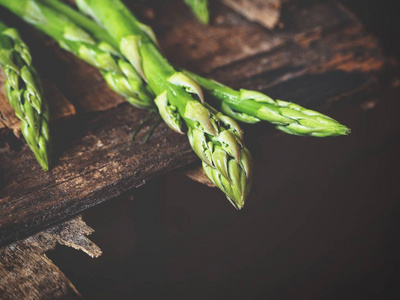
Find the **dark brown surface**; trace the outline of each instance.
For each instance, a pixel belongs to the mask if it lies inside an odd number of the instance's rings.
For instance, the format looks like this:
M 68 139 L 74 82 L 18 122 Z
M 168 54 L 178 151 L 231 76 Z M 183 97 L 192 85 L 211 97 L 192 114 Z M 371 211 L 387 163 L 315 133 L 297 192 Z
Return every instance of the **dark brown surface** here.
M 294 137 L 278 133 L 267 125 L 245 126 L 247 142 L 256 159 L 256 175 L 253 193 L 243 211 L 237 213 L 218 191 L 192 182 L 180 174 L 173 172 L 147 184 L 133 193 L 98 206 L 85 212 L 84 219 L 97 230 L 91 238 L 103 248 L 104 255 L 96 262 L 63 246 L 49 254 L 87 299 L 146 299 L 150 298 L 175 299 L 398 299 L 400 274 L 399 203 L 400 132 L 399 121 L 400 78 L 391 67 L 374 38 L 364 32 L 359 22 L 342 10 L 338 10 L 323 1 L 302 1 L 298 11 L 285 5 L 282 16 L 286 28 L 270 33 L 270 38 L 279 37 L 311 22 L 330 25 L 312 26 L 297 39 L 287 40 L 284 46 L 224 68 L 213 70 L 213 76 L 240 86 L 258 87 L 279 97 L 305 103 L 333 116 L 353 129 L 349 137 L 318 139 Z M 178 58 L 171 49 L 168 55 L 192 68 L 205 69 L 210 67 L 187 57 L 191 51 L 187 47 Z M 384 6 L 382 2 L 376 2 L 373 9 L 362 0 L 359 4 L 373 16 Z M 226 11 L 217 5 L 216 21 Z M 394 10 L 382 18 L 398 17 Z M 306 13 L 314 10 L 314 19 Z M 388 41 L 393 44 L 398 34 Z M 248 71 L 255 76 L 246 78 Z M 298 14 L 295 23 L 291 18 Z
M 214 4 L 214 23 L 207 28 L 197 23 L 180 2 L 168 6 L 154 25 L 165 53 L 176 64 L 198 71 L 210 73 L 213 77 L 237 87 L 251 88 L 267 92 L 270 96 L 293 101 L 311 108 L 316 108 L 353 127 L 349 118 L 340 118 L 336 107 L 373 107 L 382 88 L 381 79 L 390 69 L 389 63 L 383 54 L 375 38 L 366 33 L 358 20 L 344 8 L 332 1 L 306 1 L 299 4 L 293 1 L 284 6 L 282 17 L 285 28 L 271 32 L 256 24 L 250 23 L 232 11 L 218 3 Z M 185 138 L 174 134 L 163 125 L 159 127 L 147 144 L 130 141 L 130 134 L 146 113 L 122 104 L 105 112 L 88 113 L 87 102 L 91 103 L 103 95 L 113 103 L 119 103 L 119 97 L 101 92 L 95 98 L 90 98 L 86 88 L 95 84 L 105 90 L 104 85 L 98 76 L 82 76 L 88 69 L 76 69 L 68 56 L 63 67 L 66 72 L 57 75 L 65 83 L 61 88 L 82 114 L 66 123 L 59 124 L 54 130 L 57 158 L 55 166 L 48 174 L 40 171 L 27 147 L 11 138 L 2 142 L 0 150 L 0 170 L 2 186 L 0 190 L 0 239 L 3 244 L 35 232 L 99 203 L 140 185 L 152 177 L 196 161 Z M 270 126 L 263 124 L 255 127 L 245 127 L 251 149 L 257 158 L 269 155 L 266 148 L 259 148 L 260 143 L 270 138 L 273 131 Z M 292 147 L 304 142 L 295 137 L 290 137 L 293 141 Z M 342 139 L 333 139 L 328 142 L 323 141 L 314 143 L 342 143 Z M 255 200 L 261 195 L 256 185 L 254 195 Z M 262 169 L 256 169 L 257 175 L 263 177 Z M 79 77 L 79 85 L 71 84 Z M 278 157 L 287 158 L 279 152 Z

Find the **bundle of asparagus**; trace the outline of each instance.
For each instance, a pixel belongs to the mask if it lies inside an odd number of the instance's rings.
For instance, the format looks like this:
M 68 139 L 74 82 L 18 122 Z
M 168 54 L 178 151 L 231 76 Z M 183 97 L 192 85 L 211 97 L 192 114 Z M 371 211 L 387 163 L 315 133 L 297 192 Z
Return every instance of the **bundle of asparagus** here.
M 276 125 L 276 128 L 289 134 L 305 136 L 324 137 L 333 136 L 346 135 L 350 132 L 348 128 L 331 118 L 318 112 L 304 108 L 296 104 L 280 100 L 276 101 L 265 95 L 259 92 L 242 89 L 238 92 L 213 80 L 207 79 L 187 71 L 183 72 L 190 77 L 200 85 L 203 89 L 208 91 L 213 97 L 214 102 L 223 113 L 238 121 L 249 123 L 256 123 L 261 121 L 266 121 Z M 41 0 L 43 2 L 72 19 L 75 23 L 89 32 L 94 36 L 98 36 L 105 35 L 103 28 L 93 26 L 89 20 L 84 21 L 84 17 L 74 10 L 57 0 Z M 155 36 L 151 29 L 140 22 L 125 8 L 129 17 L 149 34 L 151 40 L 155 41 Z M 86 8 L 85 4 L 78 0 L 77 3 L 84 9 Z M 118 47 L 115 41 L 113 46 Z M 91 24 L 91 26 L 87 26 L 86 24 Z
M 79 9 L 94 19 L 100 26 L 75 10 L 57 0 L 0 0 L 0 4 L 6 7 L 36 27 L 54 38 L 62 47 L 98 68 L 113 90 L 127 97 L 130 103 L 140 107 L 151 109 L 155 105 L 163 119 L 170 128 L 180 133 L 186 132 L 193 149 L 202 161 L 205 173 L 226 195 L 236 209 L 241 209 L 250 190 L 252 169 L 251 155 L 243 143 L 243 133 L 233 118 L 246 123 L 255 123 L 263 120 L 275 124 L 278 129 L 290 134 L 321 137 L 349 134 L 349 129 L 336 121 L 324 115 L 284 101 L 275 101 L 260 92 L 244 90 L 236 91 L 215 81 L 207 79 L 186 71 L 176 71 L 160 53 L 154 34 L 150 28 L 139 21 L 120 0 L 76 0 Z M 120 76 L 118 82 L 130 83 L 130 93 L 123 92 L 112 84 L 108 77 Z M 202 87 L 210 93 L 218 107 L 225 115 L 204 102 Z M 155 94 L 154 102 L 149 100 Z
M 107 19 L 111 21 L 104 26 L 115 39 L 120 51 L 147 83 L 156 96 L 155 103 L 164 121 L 174 130 L 180 133 L 184 131 L 183 124 L 186 124 L 188 138 L 194 150 L 203 162 L 204 170 L 211 180 L 223 191 L 234 206 L 238 209 L 242 208 L 250 189 L 251 181 L 252 160 L 249 152 L 244 145 L 242 132 L 236 122 L 216 111 L 207 105 L 203 105 L 204 100 L 201 88 L 192 80 L 181 72 L 177 72 L 161 55 L 155 42 L 151 29 L 136 20 L 121 2 L 98 2 L 103 5 L 103 15 L 95 16 L 97 21 Z M 53 37 L 65 49 L 90 62 L 86 55 L 86 51 L 79 50 L 96 44 L 93 37 L 98 38 L 105 34 L 101 27 L 94 28 L 93 23 L 79 18 L 61 4 L 51 0 L 36 1 L 32 0 L 17 0 L 12 2 L 1 0 L 0 3 L 39 29 Z M 40 16 L 40 21 L 35 20 L 31 17 L 33 4 L 35 13 Z M 88 8 L 90 3 L 78 2 L 79 6 Z M 106 7 L 117 7 L 111 11 Z M 110 12 L 111 16 L 104 16 Z M 80 23 L 82 27 L 75 25 Z M 88 30 L 91 34 L 83 30 Z
M 119 53 L 113 46 L 114 41 L 108 33 L 102 29 L 94 22 L 65 5 L 61 6 L 87 27 L 95 29 L 93 36 L 83 30 L 70 19 L 66 17 L 60 12 L 45 5 L 45 1 L 23 0 L 10 1 L 2 0 L 0 4 L 6 7 L 25 20 L 57 41 L 61 48 L 70 52 L 91 65 L 98 69 L 111 89 L 126 98 L 128 102 L 137 107 L 142 108 L 154 108 L 152 92 L 144 86 L 141 78 L 130 64 Z M 53 5 L 62 4 L 52 0 Z
M 26 141 L 33 152 L 39 164 L 44 170 L 48 170 L 50 166 L 51 140 L 49 129 L 49 112 L 48 105 L 44 97 L 40 79 L 35 69 L 32 65 L 32 58 L 28 47 L 23 41 L 15 28 L 9 28 L 0 21 L 0 64 L 6 77 L 5 86 L 6 94 L 9 102 L 14 110 L 16 115 L 21 121 L 21 132 Z
M 183 124 L 186 125 L 187 133 L 191 146 L 202 161 L 204 170 L 208 177 L 223 191 L 234 206 L 238 209 L 242 208 L 250 189 L 252 172 L 251 155 L 243 143 L 243 136 L 241 130 L 235 121 L 204 104 L 203 92 L 197 83 L 181 72 L 176 71 L 161 54 L 151 35 L 148 34 L 148 30 L 143 30 L 143 26 L 121 1 L 109 0 L 93 1 L 77 1 L 77 5 L 81 10 L 90 15 L 101 24 L 114 38 L 117 42 L 121 52 L 137 69 L 147 81 L 150 87 L 157 96 L 155 101 L 161 116 L 170 128 L 180 133 L 184 130 Z

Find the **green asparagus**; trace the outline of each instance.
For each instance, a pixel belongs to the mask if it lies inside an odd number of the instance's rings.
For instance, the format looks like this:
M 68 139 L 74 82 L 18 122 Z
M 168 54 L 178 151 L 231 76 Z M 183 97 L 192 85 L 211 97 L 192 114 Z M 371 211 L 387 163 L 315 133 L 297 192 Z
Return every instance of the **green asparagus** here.
M 217 102 L 218 108 L 223 112 L 233 118 L 246 123 L 256 123 L 262 120 L 276 125 L 276 128 L 286 133 L 295 135 L 321 137 L 345 135 L 350 134 L 350 129 L 331 118 L 315 111 L 304 108 L 296 104 L 280 100 L 274 100 L 262 93 L 244 89 L 234 90 L 213 80 L 207 79 L 193 73 L 186 71 L 184 72 L 193 79 L 205 90 L 212 94 Z
M 208 24 L 209 22 L 209 17 L 208 0 L 184 0 L 186 4 L 190 7 L 192 11 L 198 19 L 198 20 L 204 24 Z
M 154 108 L 154 97 L 150 89 L 149 90 L 139 75 L 129 62 L 121 56 L 118 50 L 113 46 L 114 40 L 106 31 L 101 28 L 94 22 L 65 5 L 52 1 L 48 1 L 30 0 L 0 0 L 0 4 L 7 8 L 25 20 L 57 41 L 60 47 L 70 52 L 98 69 L 111 89 L 120 95 L 126 98 L 129 103 L 137 107 L 150 109 Z M 75 23 L 71 17 L 84 24 L 88 28 L 97 28 L 90 34 Z M 48 6 L 50 2 L 58 9 Z M 69 9 L 69 16 L 64 16 Z
M 250 190 L 252 169 L 252 161 L 250 153 L 244 145 L 242 132 L 237 123 L 230 118 L 204 105 L 203 93 L 200 87 L 186 75 L 175 70 L 161 54 L 150 31 L 139 22 L 124 5 L 120 0 L 78 0 L 77 5 L 82 11 L 91 16 L 101 24 L 118 43 L 121 52 L 137 69 L 138 73 L 143 75 L 156 96 L 155 102 L 164 121 L 175 131 L 183 134 L 183 123 L 187 128 L 187 133 L 191 146 L 202 161 L 204 170 L 208 177 L 224 192 L 235 208 L 241 209 Z
M 32 58 L 28 46 L 24 43 L 16 29 L 8 27 L 0 21 L 0 64 L 6 77 L 5 84 L 6 95 L 10 104 L 14 110 L 16 115 L 21 121 L 21 132 L 27 143 L 33 152 L 40 166 L 46 171 L 50 169 L 51 141 L 49 127 L 49 112 L 48 105 L 43 95 L 43 91 L 40 79 L 35 69 L 32 65 Z
M 275 101 L 269 97 L 261 93 L 243 89 L 236 91 L 215 81 L 204 78 L 192 73 L 185 71 L 185 73 L 195 80 L 204 89 L 214 96 L 218 109 L 236 120 L 248 123 L 256 123 L 262 121 L 270 122 L 276 125 L 277 129 L 295 135 L 321 137 L 344 135 L 348 134 L 350 130 L 333 119 L 315 111 L 304 108 L 296 104 L 280 100 Z M 101 41 L 106 34 L 106 39 L 110 36 L 101 28 L 96 24 L 87 20 L 83 15 L 57 0 L 40 0 L 43 2 L 61 11 L 74 21 L 81 27 L 88 31 L 99 40 Z M 137 20 L 125 9 L 126 16 L 136 23 L 140 24 L 141 28 L 146 31 L 154 42 L 155 36 L 151 29 Z M 117 48 L 118 46 L 115 41 L 106 41 Z

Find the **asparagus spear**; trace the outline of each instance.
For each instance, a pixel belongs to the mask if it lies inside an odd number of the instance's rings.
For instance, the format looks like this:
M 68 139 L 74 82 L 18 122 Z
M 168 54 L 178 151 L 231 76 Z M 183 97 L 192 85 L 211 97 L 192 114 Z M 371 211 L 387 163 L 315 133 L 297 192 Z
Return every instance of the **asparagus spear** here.
M 192 11 L 198 19 L 198 20 L 204 24 L 208 24 L 209 22 L 208 0 L 184 0 L 186 4 L 190 7 Z
M 119 52 L 113 45 L 115 41 L 105 30 L 99 27 L 96 23 L 68 7 L 59 5 L 57 10 L 42 3 L 42 1 L 32 0 L 0 0 L 0 4 L 7 8 L 25 20 L 57 41 L 60 47 L 70 52 L 98 69 L 111 89 L 117 93 L 125 97 L 129 103 L 137 107 L 151 109 L 154 107 L 154 97 L 152 93 L 144 84 L 140 76 L 127 60 L 122 57 Z M 75 24 L 75 22 L 59 11 L 63 6 L 65 10 L 70 10 L 68 13 L 81 23 L 85 24 L 86 28 L 91 29 L 95 28 L 97 30 L 91 30 L 91 34 Z M 53 5 L 58 3 L 52 1 Z
M 324 137 L 333 136 L 346 135 L 350 133 L 350 129 L 331 118 L 327 116 L 312 110 L 306 109 L 296 104 L 280 100 L 274 100 L 260 92 L 242 89 L 238 91 L 232 89 L 213 80 L 207 79 L 187 71 L 183 71 L 193 79 L 204 89 L 213 95 L 217 102 L 219 109 L 226 114 L 235 119 L 247 123 L 256 123 L 262 120 L 275 124 L 277 129 L 289 134 L 304 136 Z
M 0 21 L 0 64 L 6 77 L 5 86 L 6 93 L 9 103 L 13 108 L 17 117 L 21 120 L 21 132 L 36 158 L 41 167 L 45 170 L 49 170 L 50 164 L 51 141 L 49 129 L 49 112 L 48 105 L 44 97 L 40 79 L 35 69 L 32 65 L 32 60 L 28 46 L 24 43 L 16 29 L 8 27 Z
M 203 163 L 203 167 L 208 177 L 224 192 L 235 208 L 241 209 L 249 192 L 251 183 L 252 165 L 251 155 L 243 143 L 242 131 L 232 119 L 204 105 L 203 93 L 200 87 L 186 75 L 175 70 L 161 54 L 154 42 L 154 38 L 148 29 L 136 19 L 120 0 L 78 0 L 77 4 L 79 8 L 97 20 L 118 42 L 121 53 L 136 67 L 138 72 L 146 79 L 150 87 L 156 95 L 155 102 L 164 121 L 175 131 L 183 134 L 183 123 L 186 124 L 188 137 L 192 147 Z
M 193 79 L 204 89 L 213 95 L 215 99 L 219 109 L 227 115 L 239 121 L 247 123 L 256 123 L 261 121 L 266 121 L 275 124 L 277 129 L 293 135 L 321 137 L 344 135 L 349 134 L 350 130 L 333 119 L 327 116 L 312 110 L 307 109 L 296 104 L 280 100 L 275 101 L 269 97 L 259 92 L 242 89 L 238 91 L 234 90 L 215 81 L 204 78 L 188 71 L 183 71 Z M 41 1 L 58 9 L 72 19 L 80 26 L 87 30 L 101 41 L 102 37 L 100 33 L 104 30 L 88 21 L 83 15 L 57 0 L 41 0 Z M 150 35 L 152 40 L 155 40 L 155 36 L 151 29 L 145 25 L 141 23 L 129 13 L 126 9 L 125 13 L 133 22 L 137 23 Z M 110 41 L 115 47 L 119 47 L 114 41 Z

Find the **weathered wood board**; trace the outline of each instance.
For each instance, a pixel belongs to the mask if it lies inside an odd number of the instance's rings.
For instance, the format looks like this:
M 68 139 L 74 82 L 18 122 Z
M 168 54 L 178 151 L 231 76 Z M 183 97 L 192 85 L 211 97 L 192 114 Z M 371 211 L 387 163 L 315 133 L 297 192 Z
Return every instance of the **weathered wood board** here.
M 5 244 L 31 234 L 142 184 L 153 177 L 197 161 L 185 137 L 175 134 L 164 125 L 159 126 L 146 145 L 141 140 L 146 130 L 139 135 L 137 141 L 131 141 L 131 132 L 148 113 L 131 107 L 108 89 L 96 71 L 55 47 L 54 43 L 44 39 L 45 43 L 60 63 L 60 68 L 50 68 L 45 75 L 55 80 L 57 85 L 76 109 L 77 117 L 57 123 L 52 129 L 55 142 L 55 165 L 49 173 L 42 172 L 25 144 L 8 134 L 0 139 L 0 244 Z M 271 96 L 293 101 L 329 114 L 329 107 L 352 94 L 364 95 L 378 82 L 387 62 L 375 38 L 365 32 L 359 21 L 343 7 L 333 1 L 290 1 L 283 7 L 281 19 L 285 28 L 270 31 L 255 23 L 251 23 L 219 2 L 214 3 L 214 21 L 207 27 L 198 23 L 180 1 L 176 1 L 157 14 L 157 18 L 145 19 L 154 27 L 166 56 L 177 65 L 209 75 L 235 87 L 251 88 L 266 92 Z M 246 127 L 248 137 L 255 138 L 272 133 L 271 127 L 262 125 L 254 128 Z M 353 97 L 365 101 L 371 99 L 362 97 Z
M 83 251 L 92 257 L 97 257 L 102 254 L 101 250 L 85 236 L 92 234 L 94 230 L 85 224 L 81 217 L 76 218 L 48 229 L 26 239 L 15 242 L 0 249 L 0 296 L 2 300 L 9 299 L 82 299 L 82 297 L 70 281 L 52 262 L 44 253 L 53 249 L 59 244 L 74 248 Z

